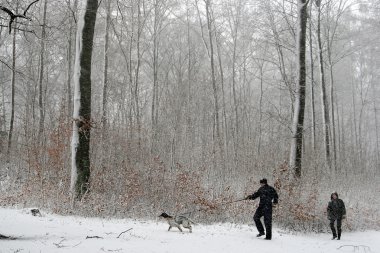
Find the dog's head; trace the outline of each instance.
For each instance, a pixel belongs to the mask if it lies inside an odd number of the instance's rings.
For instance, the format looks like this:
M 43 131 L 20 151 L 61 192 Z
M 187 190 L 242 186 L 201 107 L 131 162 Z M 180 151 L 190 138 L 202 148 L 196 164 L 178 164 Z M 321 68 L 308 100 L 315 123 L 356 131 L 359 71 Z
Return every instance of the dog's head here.
M 168 213 L 163 212 L 162 214 L 157 217 L 169 218 L 171 218 L 173 217 L 167 214 Z

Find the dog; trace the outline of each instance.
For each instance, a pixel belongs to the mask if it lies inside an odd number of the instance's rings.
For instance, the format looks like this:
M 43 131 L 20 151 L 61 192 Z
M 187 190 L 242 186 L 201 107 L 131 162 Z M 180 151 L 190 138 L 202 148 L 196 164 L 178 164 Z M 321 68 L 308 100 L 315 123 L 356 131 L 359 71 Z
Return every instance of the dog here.
M 168 213 L 163 212 L 162 214 L 158 216 L 164 218 L 168 222 L 169 226 L 168 232 L 173 227 L 177 227 L 182 233 L 183 231 L 181 225 L 185 228 L 189 229 L 189 232 L 192 233 L 192 224 L 196 224 L 194 222 L 187 217 L 183 216 L 184 215 L 174 216 L 174 217 L 167 214 Z

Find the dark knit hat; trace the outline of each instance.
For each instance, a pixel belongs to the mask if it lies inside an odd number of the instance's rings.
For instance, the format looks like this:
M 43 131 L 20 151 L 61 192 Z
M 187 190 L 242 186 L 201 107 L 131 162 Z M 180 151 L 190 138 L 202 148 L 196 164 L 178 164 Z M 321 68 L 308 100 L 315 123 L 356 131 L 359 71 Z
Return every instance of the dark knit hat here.
M 268 179 L 264 178 L 260 180 L 260 184 L 267 184 L 267 180 Z
M 333 195 L 337 195 L 336 196 L 338 199 L 339 197 L 337 192 L 333 192 L 331 195 L 331 201 L 333 199 Z

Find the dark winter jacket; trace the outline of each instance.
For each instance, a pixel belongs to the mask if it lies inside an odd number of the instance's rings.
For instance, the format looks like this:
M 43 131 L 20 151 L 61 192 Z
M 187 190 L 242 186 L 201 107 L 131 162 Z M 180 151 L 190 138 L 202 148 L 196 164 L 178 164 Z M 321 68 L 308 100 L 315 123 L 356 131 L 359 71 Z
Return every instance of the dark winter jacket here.
M 341 219 L 342 219 L 345 214 L 346 216 L 346 211 L 344 202 L 340 199 L 339 198 L 335 199 L 332 198 L 333 193 L 331 196 L 331 200 L 328 205 L 327 209 L 328 219 L 332 220 Z M 338 196 L 336 193 L 335 194 Z
M 272 187 L 268 185 L 263 185 L 265 186 L 261 186 L 256 192 L 251 195 L 250 195 L 245 199 L 249 199 L 253 200 L 259 197 L 260 199 L 259 207 L 271 208 L 272 206 L 272 204 L 277 204 L 278 202 L 278 195 L 275 189 Z

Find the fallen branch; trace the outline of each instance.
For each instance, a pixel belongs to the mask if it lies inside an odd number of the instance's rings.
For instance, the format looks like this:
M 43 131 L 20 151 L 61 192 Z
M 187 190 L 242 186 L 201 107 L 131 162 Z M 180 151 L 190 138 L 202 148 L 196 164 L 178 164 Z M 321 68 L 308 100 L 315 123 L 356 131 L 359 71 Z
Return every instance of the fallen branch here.
M 0 239 L 4 239 L 15 240 L 16 238 L 8 236 L 7 236 L 0 234 Z
M 63 245 L 62 242 L 64 242 L 66 239 L 65 238 L 63 239 L 59 242 L 57 243 L 52 243 L 58 248 L 73 247 L 73 248 L 76 247 L 82 243 L 82 241 L 81 241 L 78 243 L 72 246 L 70 245 Z
M 354 251 L 355 252 L 360 250 L 360 248 L 363 248 L 364 252 L 371 252 L 371 250 L 369 246 L 363 245 L 343 245 L 337 248 L 339 250 L 344 247 L 353 247 Z
M 109 249 L 110 250 L 106 250 L 103 248 L 101 248 L 102 251 L 107 252 L 118 252 L 124 250 L 122 248 L 113 250 Z
M 72 248 L 76 247 L 82 243 L 82 241 L 79 242 L 79 243 L 71 247 L 74 247 Z
M 120 233 L 117 237 L 118 238 L 124 233 L 129 231 L 133 229 L 134 228 L 130 228 L 130 229 L 124 231 Z
M 103 239 L 103 237 L 95 236 L 86 236 L 86 239 Z
M 60 248 L 69 247 L 61 244 L 61 243 L 67 239 L 63 239 L 58 243 L 52 243 L 59 248 Z

